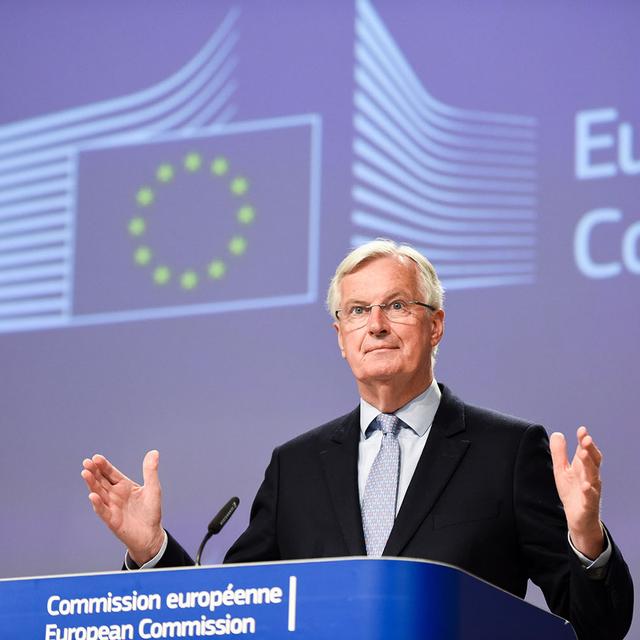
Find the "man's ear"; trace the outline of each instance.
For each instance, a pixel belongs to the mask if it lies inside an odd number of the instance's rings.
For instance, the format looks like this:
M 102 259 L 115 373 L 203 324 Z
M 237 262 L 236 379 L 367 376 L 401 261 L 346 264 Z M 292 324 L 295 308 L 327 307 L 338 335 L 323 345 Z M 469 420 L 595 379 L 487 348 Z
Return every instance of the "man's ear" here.
M 430 343 L 432 348 L 435 348 L 440 342 L 444 334 L 445 317 L 445 313 L 443 309 L 438 309 L 432 313 L 431 322 L 431 338 Z
M 342 335 L 339 323 L 334 321 L 333 326 L 337 333 L 337 337 L 340 350 L 343 358 L 346 358 L 343 343 Z

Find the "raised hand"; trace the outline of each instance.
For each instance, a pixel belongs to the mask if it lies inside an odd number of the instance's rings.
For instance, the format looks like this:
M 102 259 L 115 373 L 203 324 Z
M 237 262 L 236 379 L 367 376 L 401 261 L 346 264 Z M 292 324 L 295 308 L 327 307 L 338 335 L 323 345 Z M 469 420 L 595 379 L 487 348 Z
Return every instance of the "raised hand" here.
M 550 444 L 555 481 L 559 496 L 563 504 L 572 543 L 582 554 L 592 559 L 597 558 L 604 549 L 604 536 L 600 518 L 601 481 L 600 470 L 602 455 L 585 427 L 581 426 L 577 431 L 578 444 L 573 459 L 569 463 L 565 436 L 561 433 L 553 433 L 550 438 Z
M 154 557 L 160 549 L 164 540 L 164 533 L 161 523 L 161 488 L 158 475 L 159 451 L 152 450 L 146 454 L 143 463 L 143 486 L 137 484 L 124 475 L 103 456 L 98 454 L 84 460 L 81 475 L 90 491 L 89 499 L 95 512 L 108 527 L 126 546 L 132 559 L 140 566 Z

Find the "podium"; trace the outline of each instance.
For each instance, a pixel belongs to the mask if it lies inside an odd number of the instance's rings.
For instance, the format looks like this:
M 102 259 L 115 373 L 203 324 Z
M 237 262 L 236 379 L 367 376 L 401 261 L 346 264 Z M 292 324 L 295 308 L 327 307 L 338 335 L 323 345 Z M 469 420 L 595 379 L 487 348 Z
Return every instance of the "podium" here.
M 399 559 L 345 558 L 341 559 L 233 565 L 0 580 L 0 637 L 4 640 L 76 640 L 237 637 L 244 638 L 307 640 L 371 640 L 377 639 L 410 640 L 507 640 L 576 640 L 571 625 L 562 619 L 452 567 L 427 561 Z

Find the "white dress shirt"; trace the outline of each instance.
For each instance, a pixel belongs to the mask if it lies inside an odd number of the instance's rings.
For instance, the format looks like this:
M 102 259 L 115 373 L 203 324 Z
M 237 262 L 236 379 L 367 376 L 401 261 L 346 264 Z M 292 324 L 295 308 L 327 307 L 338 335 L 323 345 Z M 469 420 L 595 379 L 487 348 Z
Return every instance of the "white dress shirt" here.
M 428 438 L 433 420 L 440 402 L 441 392 L 434 379 L 429 387 L 421 394 L 394 413 L 405 424 L 398 434 L 400 450 L 400 467 L 396 515 L 399 510 Z M 360 438 L 358 460 L 358 481 L 360 502 L 362 503 L 366 482 L 374 461 L 380 448 L 383 435 L 381 430 L 367 429 L 381 412 L 363 399 L 360 400 Z

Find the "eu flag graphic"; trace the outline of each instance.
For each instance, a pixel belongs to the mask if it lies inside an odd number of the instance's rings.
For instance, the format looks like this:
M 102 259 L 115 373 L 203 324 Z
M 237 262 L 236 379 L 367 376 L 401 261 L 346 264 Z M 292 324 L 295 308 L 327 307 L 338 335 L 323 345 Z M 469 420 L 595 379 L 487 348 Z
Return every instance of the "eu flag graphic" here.
M 311 243 L 315 245 L 312 206 L 314 119 L 302 117 L 292 121 L 266 121 L 219 126 L 213 134 L 172 136 L 144 144 L 83 149 L 78 157 L 73 313 L 75 317 L 122 313 L 128 319 L 267 306 L 315 298 Z M 273 148 L 288 150 L 274 161 Z

